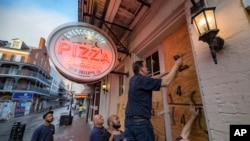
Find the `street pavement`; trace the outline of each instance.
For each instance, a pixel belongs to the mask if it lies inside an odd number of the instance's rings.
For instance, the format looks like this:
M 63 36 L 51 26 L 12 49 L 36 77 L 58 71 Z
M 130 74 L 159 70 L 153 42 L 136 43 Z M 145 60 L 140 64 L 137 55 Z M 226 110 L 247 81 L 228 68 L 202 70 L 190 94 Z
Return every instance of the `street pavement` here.
M 79 118 L 77 113 L 73 111 L 72 110 L 73 116 L 73 120 L 72 125 L 65 125 L 59 126 L 60 117 L 63 112 L 64 114 L 69 113 L 69 110 L 65 107 L 59 107 L 61 108 L 52 109 L 54 112 L 54 119 L 53 123 L 55 126 L 55 130 L 54 141 L 88 141 L 89 139 L 90 127 L 86 122 L 85 114 L 83 114 L 81 118 Z M 46 112 L 40 112 L 42 113 L 31 114 L 26 116 L 14 118 L 8 121 L 2 122 L 0 122 L 0 140 L 3 141 L 8 141 L 12 127 L 15 121 L 16 122 L 21 122 L 21 124 L 26 124 L 25 133 L 24 131 L 23 141 L 30 141 L 32 134 L 36 127 L 44 123 L 43 122 L 42 115 Z

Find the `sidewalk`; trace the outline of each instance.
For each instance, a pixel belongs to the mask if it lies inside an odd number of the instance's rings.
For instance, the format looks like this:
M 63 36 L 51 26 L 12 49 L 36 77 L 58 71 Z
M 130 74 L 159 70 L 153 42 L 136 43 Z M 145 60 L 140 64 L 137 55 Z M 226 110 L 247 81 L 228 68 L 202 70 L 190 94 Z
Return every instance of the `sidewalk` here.
M 88 123 L 86 123 L 86 115 L 83 113 L 81 118 L 79 118 L 77 112 L 72 112 L 74 115 L 72 125 L 67 125 L 59 126 L 60 119 L 60 115 L 63 113 L 67 113 L 70 111 L 65 107 L 59 107 L 61 108 L 52 109 L 54 112 L 54 121 L 51 123 L 55 125 L 55 128 L 54 141 L 89 141 L 89 136 L 91 128 L 90 129 L 91 125 Z M 33 113 L 25 116 L 13 118 L 7 121 L 1 121 L 0 124 L 0 140 L 3 141 L 7 141 L 9 138 L 14 122 L 21 122 L 22 124 L 26 124 L 26 127 L 23 138 L 23 141 L 30 141 L 32 135 L 35 129 L 44 122 L 42 118 L 42 117 L 45 112 L 40 112 L 38 113 Z
M 73 120 L 72 125 L 63 126 L 57 127 L 55 132 L 54 139 L 56 141 L 88 141 L 89 139 L 90 129 L 91 131 L 90 127 L 86 121 L 85 114 L 82 114 L 84 115 L 80 118 L 76 115 L 75 114 Z

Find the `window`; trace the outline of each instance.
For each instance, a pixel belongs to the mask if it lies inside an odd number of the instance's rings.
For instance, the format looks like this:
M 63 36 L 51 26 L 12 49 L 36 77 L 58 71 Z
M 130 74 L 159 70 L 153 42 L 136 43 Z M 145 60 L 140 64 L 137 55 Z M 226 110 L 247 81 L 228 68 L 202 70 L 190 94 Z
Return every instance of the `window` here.
M 38 55 L 40 54 L 36 53 L 35 56 L 36 59 L 38 59 Z
M 14 83 L 14 79 L 7 79 L 4 86 L 4 90 L 12 90 Z
M 22 41 L 20 40 L 17 40 L 13 41 L 11 48 L 12 47 L 13 48 L 20 49 L 22 44 Z
M 157 51 L 150 56 L 146 58 L 146 65 L 148 69 L 149 73 L 149 76 L 152 76 L 160 74 L 160 70 L 159 59 L 158 51 Z
M 23 62 L 23 56 L 19 55 L 12 55 L 11 57 L 11 61 L 19 62 Z
M 16 75 L 18 71 L 18 68 L 15 66 L 10 66 L 8 73 L 9 74 Z
M 0 60 L 4 60 L 5 58 L 5 54 L 4 53 L 0 53 Z
M 41 58 L 41 64 L 43 64 L 43 59 L 45 58 Z
M 31 82 L 28 82 L 27 89 L 28 91 L 31 87 Z

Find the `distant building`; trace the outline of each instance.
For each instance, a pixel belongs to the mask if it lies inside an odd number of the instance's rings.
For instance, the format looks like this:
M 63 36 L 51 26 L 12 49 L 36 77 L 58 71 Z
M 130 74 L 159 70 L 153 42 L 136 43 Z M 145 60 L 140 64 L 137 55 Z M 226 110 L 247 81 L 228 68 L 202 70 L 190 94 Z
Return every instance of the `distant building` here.
M 50 90 L 50 96 L 51 96 L 50 100 L 48 104 L 48 106 L 62 106 L 66 101 L 67 103 L 67 89 L 65 85 L 63 80 L 60 75 L 56 70 L 55 68 L 51 66 L 50 69 L 50 75 L 52 76 L 52 80 Z
M 50 75 L 50 69 L 49 58 L 45 44 L 45 39 L 41 38 L 38 48 L 32 48 L 27 46 L 22 40 L 18 39 L 13 39 L 11 44 L 1 40 L 0 49 L 0 119 L 8 119 L 14 116 L 15 117 L 26 115 L 32 112 L 37 112 L 46 108 L 43 101 L 47 101 L 51 98 L 50 89 L 52 77 Z
M 60 76 L 56 70 L 51 66 L 50 69 L 50 75 L 52 76 L 52 80 L 50 90 L 50 94 L 53 96 L 59 95 L 58 94 L 60 83 L 62 81 Z
M 67 85 L 65 85 L 65 83 L 63 80 L 60 82 L 58 95 L 59 97 L 59 105 L 62 106 L 69 102 L 70 101 L 69 92 Z

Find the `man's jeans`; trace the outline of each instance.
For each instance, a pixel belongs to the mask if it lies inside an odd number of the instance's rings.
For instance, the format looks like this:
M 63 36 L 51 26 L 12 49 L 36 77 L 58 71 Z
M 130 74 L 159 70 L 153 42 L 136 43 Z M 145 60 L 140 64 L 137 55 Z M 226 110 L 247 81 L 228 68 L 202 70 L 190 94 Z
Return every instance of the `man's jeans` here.
M 130 119 L 126 118 L 125 121 L 125 127 L 126 141 L 154 141 L 155 139 L 153 127 L 149 119 Z

